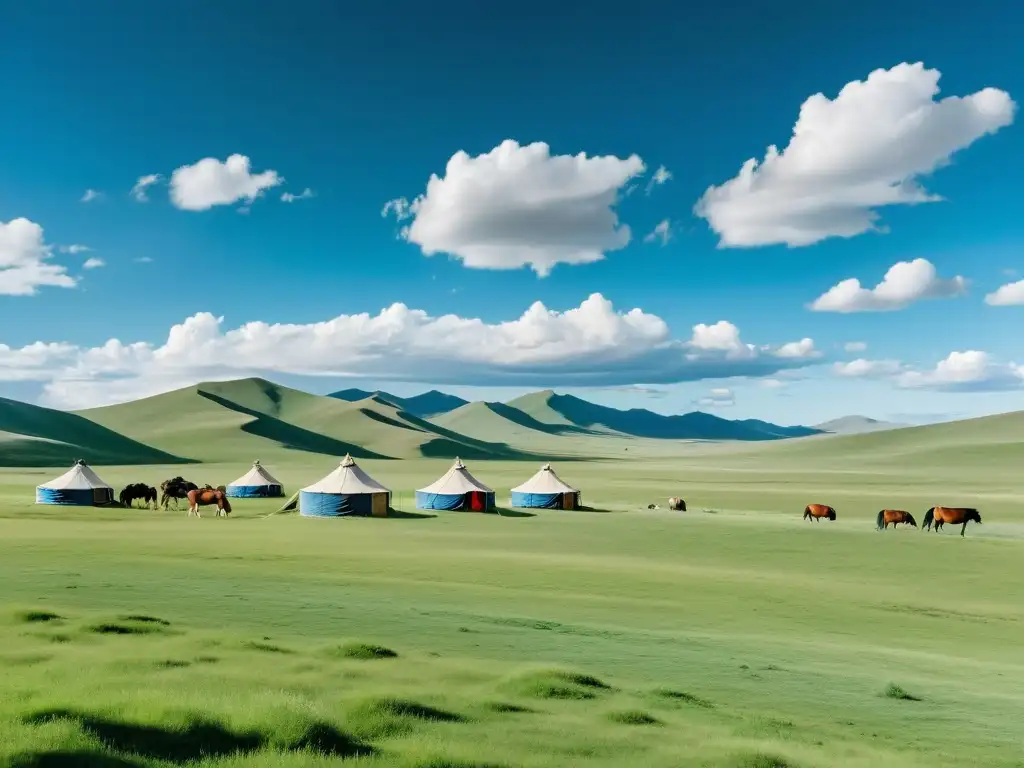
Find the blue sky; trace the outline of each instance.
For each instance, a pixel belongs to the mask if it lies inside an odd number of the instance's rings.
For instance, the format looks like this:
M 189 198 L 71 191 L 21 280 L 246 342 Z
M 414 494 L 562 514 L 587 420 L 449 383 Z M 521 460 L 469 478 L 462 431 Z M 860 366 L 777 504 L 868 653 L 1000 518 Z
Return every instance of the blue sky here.
M 547 386 L 617 406 L 676 412 L 702 407 L 729 416 L 807 423 L 851 413 L 918 421 L 1024 408 L 1019 332 L 1024 316 L 1022 285 L 993 305 L 984 297 L 1024 277 L 1017 170 L 1024 146 L 1013 103 L 1024 90 L 1024 66 L 1013 31 L 1023 12 L 1010 2 L 954 19 L 922 3 L 888 2 L 809 12 L 796 2 L 685 9 L 679 2 L 590 3 L 587 11 L 531 2 L 500 8 L 477 3 L 189 2 L 51 2 L 7 7 L 0 42 L 5 120 L 0 125 L 0 224 L 23 219 L 41 228 L 0 239 L 0 394 L 68 408 L 147 394 L 207 378 L 255 373 L 320 392 L 351 385 L 409 394 L 433 386 L 472 398 L 501 398 Z M 756 196 L 725 188 L 747 160 L 789 146 L 802 104 L 818 92 L 833 104 L 805 122 L 815 142 L 760 178 Z M 895 263 L 925 259 L 879 296 L 842 294 L 815 312 L 808 305 L 847 278 L 872 289 Z M 24 287 L 26 262 L 62 265 L 73 284 Z M 913 101 L 932 69 L 941 73 L 936 98 L 1004 93 L 929 109 Z M 844 85 L 905 63 L 897 83 L 837 99 Z M 538 301 L 557 314 L 579 307 L 594 293 L 591 313 L 508 326 Z M 396 302 L 427 314 L 309 327 L 342 316 L 377 313 Z M 423 195 L 428 203 L 403 221 L 380 215 L 386 201 Z M 703 219 L 693 208 L 711 186 L 725 191 Z M 872 210 L 884 231 L 847 232 Z M 129 193 L 140 178 L 159 174 L 142 203 Z M 534 258 L 558 262 L 543 276 L 529 266 L 501 269 Z M 224 335 L 252 321 L 293 326 Z M 227 171 L 232 154 L 250 159 L 241 176 Z M 505 165 L 484 158 L 511 138 Z M 667 218 L 672 239 L 644 241 Z M 451 313 L 465 319 L 456 329 L 430 319 Z M 726 321 L 701 342 L 692 328 Z M 447 162 L 461 149 L 470 163 L 454 172 Z M 810 338 L 815 346 L 780 354 L 784 345 Z M 537 141 L 548 147 L 528 163 L 524 149 Z M 199 314 L 172 343 L 169 329 Z M 607 162 L 557 160 L 583 152 Z M 672 178 L 653 183 L 659 166 Z

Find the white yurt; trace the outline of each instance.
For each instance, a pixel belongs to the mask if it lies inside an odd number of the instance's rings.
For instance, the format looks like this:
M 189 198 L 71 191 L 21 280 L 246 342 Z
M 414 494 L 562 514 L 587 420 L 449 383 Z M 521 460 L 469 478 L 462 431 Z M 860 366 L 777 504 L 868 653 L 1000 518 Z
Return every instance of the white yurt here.
M 311 517 L 333 517 L 354 515 L 386 517 L 390 506 L 390 490 L 381 485 L 360 468 L 350 456 L 346 455 L 340 465 L 320 481 L 302 489 L 299 494 L 299 511 L 301 515 Z
M 56 479 L 36 487 L 36 503 L 48 505 L 91 506 L 110 504 L 114 501 L 113 488 L 104 482 L 83 460 L 78 460 L 71 469 Z
M 580 504 L 580 492 L 560 479 L 549 464 L 544 464 L 539 471 L 523 484 L 511 489 L 511 503 L 512 507 L 529 508 L 562 509 L 577 509 Z
M 477 480 L 457 457 L 451 468 L 439 479 L 429 486 L 416 491 L 416 505 L 418 509 L 481 511 L 488 511 L 495 507 L 495 492 Z
M 229 497 L 238 498 L 251 498 L 280 497 L 284 495 L 282 484 L 272 476 L 268 470 L 257 460 L 247 473 L 227 486 L 226 492 Z

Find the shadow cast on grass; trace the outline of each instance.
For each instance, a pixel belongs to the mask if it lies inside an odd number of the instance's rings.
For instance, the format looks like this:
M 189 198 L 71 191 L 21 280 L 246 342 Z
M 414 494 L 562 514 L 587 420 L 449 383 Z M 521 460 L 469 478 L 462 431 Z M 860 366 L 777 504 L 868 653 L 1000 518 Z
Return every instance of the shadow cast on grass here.
M 178 727 L 133 723 L 77 711 L 56 709 L 37 712 L 23 719 L 28 724 L 40 724 L 63 720 L 76 723 L 82 730 L 100 741 L 109 750 L 182 765 L 206 758 L 214 758 L 253 753 L 270 746 L 290 751 L 316 751 L 334 757 L 344 758 L 368 755 L 373 752 L 372 748 L 325 723 L 317 721 L 309 722 L 296 737 L 282 743 L 272 735 L 256 730 L 234 731 L 213 720 L 196 717 Z M 81 753 L 82 759 L 96 757 L 100 762 L 79 762 L 83 766 L 128 766 L 136 763 L 117 762 L 117 758 L 90 753 Z M 52 760 L 57 753 L 36 753 L 36 763 L 24 762 L 23 766 L 74 766 L 73 762 L 38 762 L 42 759 Z M 104 758 L 115 762 L 104 763 Z
M 502 517 L 509 518 L 530 518 L 537 517 L 535 513 L 525 511 L 520 509 L 501 507 L 495 507 L 494 510 L 489 514 L 495 514 Z
M 434 514 L 427 514 L 419 512 L 414 512 L 395 509 L 391 508 L 388 512 L 386 519 L 413 520 L 432 519 L 438 516 Z
M 144 768 L 144 763 L 107 755 L 98 751 L 76 750 L 57 750 L 46 752 L 32 752 L 13 755 L 5 765 L 11 768 Z

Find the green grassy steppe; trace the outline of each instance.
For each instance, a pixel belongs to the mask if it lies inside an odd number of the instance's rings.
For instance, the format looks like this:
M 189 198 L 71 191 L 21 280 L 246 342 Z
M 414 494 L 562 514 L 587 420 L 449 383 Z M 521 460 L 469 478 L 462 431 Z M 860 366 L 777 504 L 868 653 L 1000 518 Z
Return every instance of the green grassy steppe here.
M 998 420 L 749 446 L 521 432 L 505 440 L 511 451 L 566 456 L 555 468 L 595 512 L 414 513 L 411 492 L 444 472 L 451 459 L 360 459 L 361 466 L 392 489 L 406 515 L 390 519 L 311 520 L 271 513 L 280 501 L 237 502 L 231 519 L 187 518 L 185 512 L 40 508 L 32 504 L 32 487 L 61 469 L 0 469 L 0 766 L 329 766 L 559 766 L 931 768 L 1022 765 L 1024 582 L 1017 577 L 1024 532 L 1018 465 L 1024 453 L 1013 413 Z M 338 462 L 334 455 L 302 453 L 265 439 L 229 461 L 183 466 L 97 467 L 114 486 L 182 474 L 200 483 L 228 483 L 259 457 L 290 491 L 321 477 Z M 986 521 L 966 532 L 874 531 L 874 515 L 883 505 L 910 509 L 918 519 L 935 503 L 977 505 Z M 509 489 L 536 471 L 537 461 L 477 460 L 468 467 L 506 503 Z M 227 454 L 237 430 L 197 435 L 181 430 L 160 447 L 182 454 Z M 804 523 L 799 514 L 810 500 L 835 505 L 837 522 Z M 686 514 L 645 508 L 678 492 L 689 502 Z

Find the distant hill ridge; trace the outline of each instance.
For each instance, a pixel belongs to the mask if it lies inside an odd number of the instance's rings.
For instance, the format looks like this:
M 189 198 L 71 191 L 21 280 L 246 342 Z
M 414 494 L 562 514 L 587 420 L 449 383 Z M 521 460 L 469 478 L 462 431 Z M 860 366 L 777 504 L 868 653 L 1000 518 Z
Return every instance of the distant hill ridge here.
M 858 434 L 877 431 L 902 428 L 908 425 L 883 421 L 860 415 L 849 415 L 815 425 L 814 428 L 822 432 L 836 434 Z

